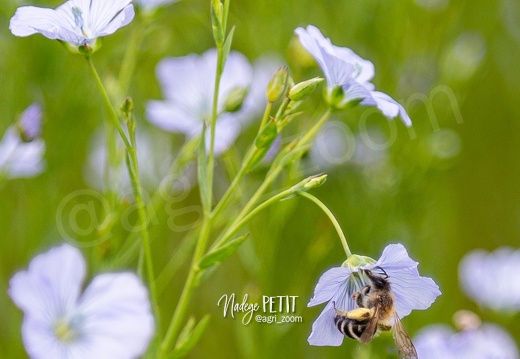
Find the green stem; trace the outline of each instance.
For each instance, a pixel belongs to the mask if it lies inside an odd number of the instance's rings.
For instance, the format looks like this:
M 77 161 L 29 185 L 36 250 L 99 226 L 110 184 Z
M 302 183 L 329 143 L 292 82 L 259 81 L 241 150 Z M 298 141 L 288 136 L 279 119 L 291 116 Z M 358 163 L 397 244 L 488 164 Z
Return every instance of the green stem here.
M 159 331 L 159 314 L 157 296 L 155 285 L 155 278 L 151 253 L 150 242 L 147 229 L 147 218 L 142 193 L 136 151 L 134 133 L 130 130 L 130 138 L 126 135 L 119 118 L 118 114 L 113 106 L 101 80 L 90 57 L 86 57 L 89 67 L 109 112 L 109 118 L 119 133 L 128 153 L 127 160 L 128 171 L 131 181 L 139 216 L 141 237 L 147 266 L 148 279 L 149 283 L 152 306 L 155 314 L 156 322 L 156 327 Z
M 200 235 L 191 264 L 190 270 L 178 303 L 168 329 L 161 345 L 158 358 L 161 359 L 165 357 L 172 346 L 181 329 L 181 324 L 187 310 L 188 304 L 195 289 L 198 285 L 198 279 L 201 273 L 198 269 L 197 265 L 204 252 L 208 241 L 215 212 L 220 213 L 222 207 L 216 207 L 214 212 L 210 213 L 205 216 Z M 228 229 L 212 247 L 212 249 L 217 248 L 222 244 L 243 225 L 261 210 L 270 204 L 295 192 L 294 187 L 282 192 L 266 201 L 253 210 L 253 208 L 267 188 L 283 169 L 285 164 L 282 162 L 275 168 L 269 172 L 264 181 L 247 203 Z M 309 131 L 298 143 L 299 146 L 304 146 L 310 141 L 330 115 L 330 110 L 327 110 L 324 114 Z M 242 166 L 238 173 L 232 186 L 236 186 L 248 166 Z M 225 201 L 221 200 L 219 204 L 225 202 L 232 191 L 228 191 L 229 195 L 226 195 Z
M 273 103 L 269 101 L 266 107 L 262 118 L 261 123 L 258 130 L 258 133 L 259 135 L 267 122 L 269 118 L 270 113 L 273 105 Z
M 286 165 L 286 161 L 281 161 L 278 165 L 269 171 L 264 181 L 251 197 L 239 214 L 235 219 L 230 228 L 234 226 L 244 218 L 252 209 L 266 190 L 280 173 Z M 306 145 L 314 136 L 329 117 L 331 113 L 331 109 L 328 109 L 309 131 L 299 140 L 295 147 L 296 149 Z M 226 238 L 229 238 L 229 233 L 225 232 L 220 238 L 212 247 L 213 250 L 223 244 Z M 279 155 L 280 156 L 286 155 L 282 150 Z
M 299 195 L 308 199 L 315 203 L 328 217 L 331 222 L 335 228 L 339 237 L 341 241 L 347 257 L 350 257 L 352 254 L 349 247 L 345 236 L 343 232 L 339 223 L 333 214 L 326 205 L 317 198 L 309 193 L 300 191 L 298 193 Z
M 133 146 L 131 148 L 127 148 L 128 152 L 128 170 L 131 181 L 139 217 L 139 229 L 141 236 L 144 254 L 144 259 L 146 266 L 147 278 L 149 283 L 152 305 L 155 314 L 157 333 L 160 333 L 160 318 L 159 307 L 157 297 L 157 292 L 153 264 L 153 260 L 151 250 L 150 240 L 147 227 L 148 227 L 148 221 L 146 211 L 146 207 L 143 200 L 142 191 L 142 187 L 140 181 L 135 141 L 132 139 Z M 156 335 L 157 341 L 159 341 L 159 335 Z
M 233 179 L 230 185 L 224 194 L 215 207 L 212 212 L 212 217 L 216 217 L 220 214 L 231 197 L 235 192 L 236 188 L 239 184 L 242 179 L 245 175 L 250 162 L 253 157 L 254 150 L 254 146 L 250 148 L 250 149 L 246 155 L 240 168 L 236 175 Z
M 222 73 L 223 63 L 223 54 L 222 47 L 218 46 L 217 49 L 218 56 L 217 57 L 217 62 L 215 82 L 213 98 L 212 112 L 211 116 L 210 133 L 210 145 L 208 157 L 208 163 L 206 183 L 207 189 L 207 194 L 208 198 L 207 201 L 203 201 L 203 203 L 208 203 L 210 207 L 204 209 L 208 215 L 211 210 L 212 197 L 213 191 L 214 163 L 215 153 L 214 155 L 215 139 L 216 124 L 218 113 L 218 100 L 220 85 L 220 81 Z
M 169 326 L 161 345 L 158 355 L 158 359 L 165 358 L 172 347 L 181 329 L 182 322 L 188 307 L 189 301 L 198 283 L 197 278 L 198 278 L 197 265 L 204 252 L 211 229 L 211 217 L 206 217 L 203 223 L 195 251 L 193 256 L 189 273 Z
M 91 73 L 94 78 L 100 92 L 107 108 L 109 112 L 109 118 L 110 120 L 117 130 L 120 136 L 123 141 L 126 148 L 130 148 L 131 146 L 130 142 L 119 120 L 119 117 L 115 109 L 112 104 L 107 92 L 96 70 L 92 60 L 90 56 L 86 57 L 88 63 L 89 69 Z
M 218 248 L 220 244 L 223 244 L 230 238 L 243 226 L 247 223 L 255 216 L 264 209 L 270 205 L 274 203 L 295 193 L 294 189 L 292 187 L 279 193 L 274 196 L 263 202 L 252 210 L 238 222 L 236 220 L 234 223 L 228 230 L 222 238 L 222 240 L 215 244 L 212 249 Z

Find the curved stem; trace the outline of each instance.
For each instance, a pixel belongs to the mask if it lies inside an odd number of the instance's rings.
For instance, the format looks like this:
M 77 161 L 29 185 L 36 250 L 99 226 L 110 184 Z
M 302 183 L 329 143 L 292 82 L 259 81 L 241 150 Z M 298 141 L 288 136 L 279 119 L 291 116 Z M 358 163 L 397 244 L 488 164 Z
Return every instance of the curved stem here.
M 274 203 L 295 193 L 294 189 L 292 187 L 279 193 L 274 196 L 263 202 L 252 210 L 245 216 L 239 221 L 229 228 L 227 232 L 217 244 L 212 247 L 212 249 L 216 249 L 221 244 L 223 245 L 231 237 L 243 226 L 248 222 L 261 211 L 266 208 L 270 205 Z
M 339 223 L 333 214 L 326 205 L 314 196 L 306 192 L 298 192 L 299 195 L 308 199 L 315 203 L 328 217 L 332 223 L 335 228 L 338 235 L 341 241 L 347 257 L 350 257 L 352 254 L 349 247 L 345 236 L 343 232 Z

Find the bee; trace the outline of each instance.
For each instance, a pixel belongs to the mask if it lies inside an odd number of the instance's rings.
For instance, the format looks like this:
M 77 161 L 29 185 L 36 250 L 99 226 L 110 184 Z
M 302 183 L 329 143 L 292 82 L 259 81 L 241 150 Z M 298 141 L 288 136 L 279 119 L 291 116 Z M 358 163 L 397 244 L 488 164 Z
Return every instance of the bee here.
M 364 270 L 371 283 L 363 287 L 359 292 L 355 292 L 352 296 L 358 308 L 347 312 L 337 309 L 334 302 L 333 304 L 336 314 L 334 318 L 335 324 L 340 332 L 346 336 L 364 343 L 370 342 L 379 331 L 390 331 L 393 327 L 393 336 L 401 359 L 419 359 L 416 350 L 411 340 L 405 330 L 395 309 L 395 298 L 391 292 L 391 288 L 388 276 L 382 268 L 378 268 L 383 274 L 378 274 L 368 270 Z

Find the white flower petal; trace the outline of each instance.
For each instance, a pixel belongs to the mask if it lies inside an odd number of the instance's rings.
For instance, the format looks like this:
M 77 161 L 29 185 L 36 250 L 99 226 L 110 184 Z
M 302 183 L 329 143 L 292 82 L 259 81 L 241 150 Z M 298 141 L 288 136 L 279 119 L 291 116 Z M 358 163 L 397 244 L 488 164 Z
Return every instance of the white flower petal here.
M 211 116 L 217 56 L 217 49 L 211 49 L 200 55 L 191 54 L 183 57 L 163 59 L 157 66 L 156 73 L 167 101 L 150 101 L 147 106 L 147 116 L 150 122 L 168 131 L 185 133 L 189 137 L 197 136 L 201 134 L 204 122 L 208 122 Z M 228 56 L 222 75 L 220 83 L 218 113 L 223 112 L 225 100 L 232 90 L 236 88 L 247 88 L 251 85 L 253 70 L 247 59 L 242 54 L 232 51 Z M 250 117 L 252 113 L 246 115 L 239 111 L 235 113 L 224 113 L 217 120 L 215 132 L 215 154 L 223 153 L 234 142 L 240 131 L 240 121 L 245 121 L 245 117 Z
M 356 81 L 361 84 L 367 86 L 370 80 L 374 77 L 375 71 L 374 65 L 371 61 L 363 59 L 353 51 L 351 49 L 343 47 L 339 47 L 332 45 L 339 57 L 343 59 L 354 66 L 354 71 L 353 76 Z
M 214 150 L 216 155 L 220 155 L 232 146 L 241 131 L 241 127 L 239 122 L 233 116 L 228 114 L 223 114 L 217 121 L 215 129 L 215 146 Z M 206 131 L 206 147 L 209 152 L 210 138 L 210 131 Z
M 316 286 L 313 297 L 308 304 L 308 307 L 318 305 L 327 301 L 330 301 L 338 291 L 341 291 L 342 287 L 346 287 L 346 283 L 348 278 L 352 273 L 352 271 L 346 268 L 342 267 L 336 267 L 328 270 L 321 276 Z
M 231 51 L 228 56 L 226 62 L 222 75 L 219 92 L 219 111 L 222 111 L 224 107 L 224 103 L 232 90 L 236 88 L 250 88 L 253 77 L 253 68 L 246 57 L 242 54 L 236 51 Z M 203 56 L 205 61 L 209 64 L 214 64 L 211 66 L 216 66 L 216 55 L 206 52 Z M 210 94 L 214 94 L 212 90 Z
M 316 27 L 310 25 L 305 28 L 298 28 L 294 31 L 298 36 L 302 44 L 318 63 L 324 73 L 329 89 L 337 85 L 341 86 L 347 82 L 349 78 L 351 78 L 355 70 L 354 66 L 341 57 L 336 51 L 338 48 L 332 45 L 330 39 L 324 37 Z
M 155 101 L 149 101 L 146 108 L 146 115 L 149 122 L 166 131 L 180 133 L 184 133 L 191 137 L 201 133 L 202 127 L 202 122 L 198 121 L 192 121 L 191 114 L 181 111 L 184 109 L 169 101 Z
M 421 359 L 487 359 L 491 358 L 510 359 L 519 359 L 518 349 L 513 339 L 505 330 L 498 326 L 493 324 L 485 324 L 478 329 L 463 331 L 455 334 L 452 329 L 444 325 L 432 325 L 422 329 L 413 339 L 418 355 Z
M 22 337 L 24 346 L 28 354 L 31 359 L 60 359 L 83 358 L 86 356 L 73 355 L 78 352 L 74 347 L 68 348 L 58 341 L 54 332 L 54 328 L 51 322 L 38 319 L 28 315 L 25 315 L 22 325 Z
M 74 25 L 56 11 L 52 9 L 41 8 L 32 6 L 25 6 L 17 9 L 10 21 L 10 30 L 14 35 L 23 37 L 39 33 L 50 39 L 57 39 L 71 43 L 78 44 L 82 44 L 86 42 L 86 38 L 74 30 Z
M 171 3 L 174 3 L 180 1 L 178 0 L 134 0 L 134 2 L 138 4 L 141 7 L 148 10 L 161 6 Z
M 520 280 L 510 274 L 520 272 L 520 250 L 514 250 L 511 248 L 504 247 L 491 252 L 487 252 L 483 250 L 474 250 L 465 255 L 459 265 L 459 279 L 461 287 L 468 297 L 477 303 L 488 308 L 499 311 L 516 312 L 520 310 Z
M 406 249 L 403 245 L 398 243 L 399 244 L 390 244 L 385 247 L 381 256 L 378 260 L 375 266 L 379 266 L 383 267 L 385 271 L 389 270 L 394 271 L 405 269 L 412 269 L 417 267 L 418 263 L 414 261 L 410 258 Z
M 364 104 L 370 101 L 372 95 L 370 91 L 364 86 L 360 84 L 354 79 L 349 79 L 343 87 L 344 95 L 343 104 L 346 104 L 352 101 L 357 101 L 362 100 L 361 104 Z
M 41 139 L 36 139 L 30 142 L 23 142 L 18 132 L 14 126 L 10 126 L 6 131 L 0 143 L 0 173 L 10 178 L 27 177 L 33 177 L 39 174 L 44 170 L 45 166 L 43 159 L 43 155 L 45 151 L 45 142 Z
M 388 118 L 394 118 L 399 115 L 404 124 L 408 127 L 412 125 L 411 120 L 403 106 L 396 101 L 388 95 L 382 92 L 377 91 L 373 91 L 371 94 L 375 102 L 375 106 Z M 367 105 L 374 106 L 374 103 L 370 102 L 368 99 L 366 103 L 360 103 L 363 105 Z
M 28 316 L 41 321 L 45 321 L 51 316 L 59 316 L 73 308 L 78 298 L 86 270 L 84 261 L 79 250 L 67 244 L 63 244 L 37 256 L 31 261 L 28 270 L 16 273 L 10 281 L 9 295 L 13 300 Z
M 135 15 L 135 11 L 133 5 L 129 4 L 121 10 L 113 9 L 110 10 L 118 10 L 117 14 L 106 24 L 102 23 L 108 19 L 108 17 L 101 18 L 103 22 L 100 24 L 96 24 L 96 28 L 95 31 L 96 37 L 101 37 L 106 36 L 112 34 L 120 28 L 129 24 L 133 19 Z M 104 14 L 102 11 L 99 16 L 101 16 Z M 130 1 L 124 1 L 127 3 Z M 101 11 L 104 9 L 99 9 Z
M 413 310 L 421 310 L 429 308 L 434 301 L 441 293 L 439 288 L 431 278 L 424 277 L 420 276 L 417 267 L 418 263 L 412 260 L 409 256 L 404 246 L 400 244 L 390 244 L 384 249 L 383 253 L 378 261 L 374 266 L 378 266 L 384 269 L 388 276 L 391 284 L 391 288 L 396 300 L 395 304 L 398 315 L 402 318 L 407 315 Z
M 339 105 L 333 98 L 333 104 L 341 108 L 353 100 L 364 100 L 359 103 L 366 106 L 376 106 L 387 118 L 395 118 L 398 114 L 407 126 L 411 126 L 411 121 L 405 109 L 388 95 L 380 92 L 374 91 L 374 86 L 370 81 L 374 75 L 374 67 L 373 63 L 360 57 L 350 49 L 336 46 L 331 43 L 330 39 L 324 37 L 316 27 L 310 25 L 305 28 L 298 28 L 294 31 L 298 36 L 301 43 L 315 59 L 321 68 L 326 79 L 329 93 L 335 86 L 339 86 L 343 87 L 345 98 Z
M 134 10 L 130 0 L 114 0 L 110 1 L 100 0 L 69 0 L 54 10 L 30 6 L 19 7 L 10 21 L 10 29 L 15 36 L 29 36 L 38 32 L 51 39 L 58 39 L 76 45 L 82 45 L 92 42 L 98 37 L 105 36 L 113 33 L 119 28 L 128 24 L 134 18 Z
M 129 359 L 136 358 L 143 354 L 154 331 L 154 323 L 146 289 L 134 273 L 120 273 L 118 274 L 106 274 L 98 275 L 86 289 L 79 302 L 77 311 L 86 319 L 82 327 L 85 336 L 89 336 L 89 345 L 92 349 L 90 357 L 99 357 Z
M 65 244 L 35 257 L 31 262 L 27 271 L 19 272 L 11 279 L 9 293 L 14 302 L 23 310 L 25 315 L 22 327 L 23 341 L 29 356 L 38 359 L 73 359 L 94 358 L 107 359 L 111 358 L 134 359 L 143 354 L 153 333 L 154 324 L 146 289 L 135 275 L 130 273 L 108 274 L 96 276 L 83 295 L 79 297 L 82 282 L 85 275 L 85 264 L 80 252 L 75 248 Z
M 312 331 L 308 339 L 309 344 L 317 346 L 338 346 L 342 344 L 344 336 L 335 325 L 334 320 L 335 315 L 335 311 L 333 307 L 332 301 L 330 301 L 325 307 L 319 316 L 313 323 L 312 327 Z

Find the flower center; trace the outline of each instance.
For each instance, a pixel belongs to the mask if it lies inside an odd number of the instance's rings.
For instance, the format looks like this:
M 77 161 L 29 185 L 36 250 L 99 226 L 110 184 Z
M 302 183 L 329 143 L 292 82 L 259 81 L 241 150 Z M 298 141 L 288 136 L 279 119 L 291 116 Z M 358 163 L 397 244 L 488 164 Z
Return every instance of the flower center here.
M 366 266 L 377 263 L 375 262 L 377 261 L 372 258 L 366 256 L 356 255 L 354 254 L 347 258 L 347 260 L 343 262 L 342 267 L 344 267 L 352 270 L 353 271 L 357 271 L 358 267 Z
M 77 338 L 77 334 L 76 332 L 71 326 L 69 321 L 62 319 L 56 322 L 54 326 L 54 333 L 59 341 L 66 343 L 69 343 L 73 341 Z

